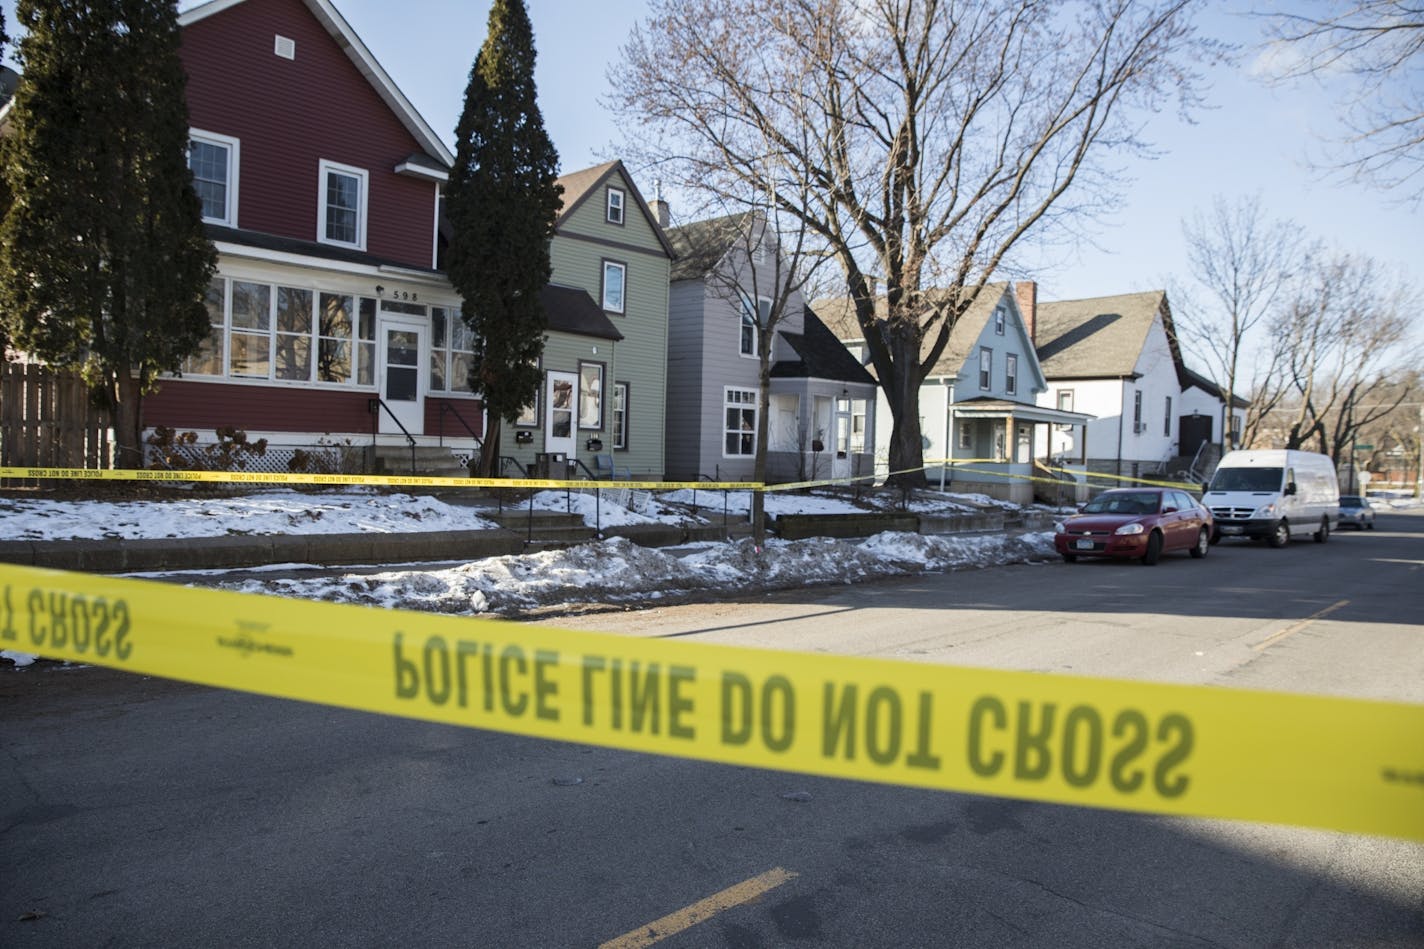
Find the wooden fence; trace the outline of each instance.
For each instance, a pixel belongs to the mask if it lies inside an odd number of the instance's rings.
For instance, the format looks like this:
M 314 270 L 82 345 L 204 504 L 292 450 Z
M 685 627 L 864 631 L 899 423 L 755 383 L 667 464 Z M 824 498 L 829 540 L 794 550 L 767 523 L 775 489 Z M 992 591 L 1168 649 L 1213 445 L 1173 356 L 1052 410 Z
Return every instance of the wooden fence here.
M 112 440 L 107 412 L 93 405 L 87 387 L 77 373 L 56 371 L 43 366 L 8 362 L 0 358 L 0 467 L 44 467 L 109 468 L 112 463 Z

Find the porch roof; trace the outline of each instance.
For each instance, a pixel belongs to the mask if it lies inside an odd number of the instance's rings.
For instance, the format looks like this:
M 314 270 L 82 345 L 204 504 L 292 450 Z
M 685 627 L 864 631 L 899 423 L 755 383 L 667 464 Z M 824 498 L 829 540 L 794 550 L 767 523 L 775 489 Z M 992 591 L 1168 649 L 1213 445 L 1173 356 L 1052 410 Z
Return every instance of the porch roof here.
M 987 399 L 973 399 L 952 404 L 951 408 L 956 418 L 997 419 L 1013 418 L 1026 421 L 1067 425 L 1085 424 L 1097 416 L 1007 400 Z
M 539 293 L 545 310 L 548 330 L 620 341 L 625 337 L 584 289 L 547 284 Z

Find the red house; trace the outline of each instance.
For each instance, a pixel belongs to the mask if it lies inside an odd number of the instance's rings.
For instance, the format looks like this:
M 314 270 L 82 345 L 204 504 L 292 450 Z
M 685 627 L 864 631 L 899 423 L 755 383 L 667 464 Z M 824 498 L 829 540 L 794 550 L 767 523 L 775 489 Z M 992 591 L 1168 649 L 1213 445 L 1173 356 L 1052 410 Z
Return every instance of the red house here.
M 217 428 L 231 427 L 270 442 L 273 468 L 294 448 L 391 443 L 404 455 L 409 442 L 461 444 L 470 451 L 481 426 L 481 406 L 466 384 L 472 346 L 459 317 L 460 300 L 438 267 L 440 190 L 454 157 L 328 0 L 211 0 L 180 15 L 191 127 L 190 164 L 220 265 L 207 297 L 213 331 L 205 348 L 145 402 L 145 425 L 193 431 L 209 441 Z

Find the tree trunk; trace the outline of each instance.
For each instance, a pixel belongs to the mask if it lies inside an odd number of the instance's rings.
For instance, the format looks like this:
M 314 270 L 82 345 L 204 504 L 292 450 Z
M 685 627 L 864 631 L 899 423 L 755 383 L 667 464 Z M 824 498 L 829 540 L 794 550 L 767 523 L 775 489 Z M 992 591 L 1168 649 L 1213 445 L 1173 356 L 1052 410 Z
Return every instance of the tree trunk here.
M 142 439 L 142 394 L 139 382 L 127 369 L 120 369 L 109 378 L 104 387 L 114 431 L 115 447 L 115 467 L 122 469 L 139 469 L 144 467 Z
M 904 488 L 923 488 L 928 485 L 924 468 L 924 447 L 919 409 L 919 387 L 921 380 L 918 369 L 920 344 L 916 327 L 906 327 L 892 334 L 889 341 L 894 365 L 893 372 L 881 382 L 892 414 L 892 429 L 889 441 L 889 474 L 886 485 Z
M 482 442 L 478 464 L 478 477 L 491 478 L 498 476 L 500 452 L 500 438 L 502 426 L 501 419 L 497 416 L 490 416 L 484 438 Z

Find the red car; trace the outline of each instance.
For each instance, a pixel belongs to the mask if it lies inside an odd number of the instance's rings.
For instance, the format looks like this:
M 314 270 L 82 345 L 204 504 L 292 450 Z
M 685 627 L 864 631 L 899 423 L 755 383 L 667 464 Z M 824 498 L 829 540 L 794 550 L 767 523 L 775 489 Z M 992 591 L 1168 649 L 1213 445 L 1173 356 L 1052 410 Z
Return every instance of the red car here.
M 1089 501 L 1078 513 L 1055 524 L 1055 548 L 1066 562 L 1074 562 L 1079 557 L 1108 557 L 1138 559 L 1145 565 L 1154 565 L 1164 552 L 1187 550 L 1194 559 L 1207 555 L 1214 531 L 1214 522 L 1210 512 L 1185 491 L 1167 488 L 1125 488 L 1108 490 Z

